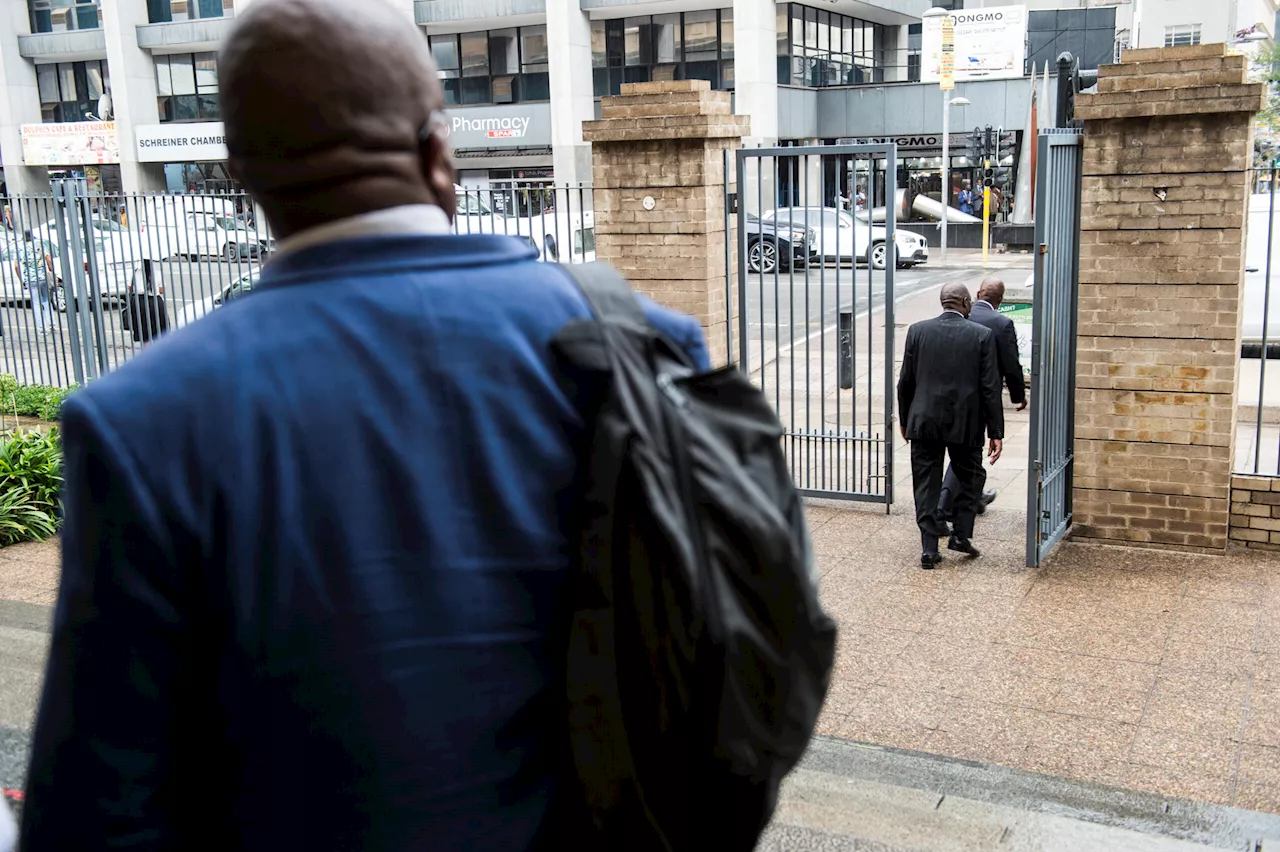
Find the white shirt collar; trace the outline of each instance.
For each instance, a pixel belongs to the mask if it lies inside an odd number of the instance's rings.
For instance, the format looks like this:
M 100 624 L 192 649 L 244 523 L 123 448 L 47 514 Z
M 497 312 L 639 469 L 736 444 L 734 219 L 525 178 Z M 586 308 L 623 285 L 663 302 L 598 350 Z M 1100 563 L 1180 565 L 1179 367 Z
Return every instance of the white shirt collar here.
M 276 247 L 275 257 L 319 245 L 369 236 L 424 236 L 452 234 L 451 223 L 442 208 L 428 204 L 413 204 L 388 208 L 333 221 L 298 232 L 280 241 Z

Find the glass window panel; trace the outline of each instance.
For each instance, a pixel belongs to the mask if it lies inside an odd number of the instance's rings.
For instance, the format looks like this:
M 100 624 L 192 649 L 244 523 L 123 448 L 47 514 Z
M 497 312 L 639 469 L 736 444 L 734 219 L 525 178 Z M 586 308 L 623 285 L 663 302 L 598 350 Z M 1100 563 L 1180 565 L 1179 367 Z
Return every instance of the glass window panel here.
M 504 29 L 489 31 L 489 64 L 491 74 L 495 75 L 514 74 L 519 72 L 519 48 L 518 33 L 516 29 Z
M 174 121 L 190 121 L 195 120 L 199 117 L 198 110 L 198 101 L 196 95 L 188 95 L 176 96 L 170 99 L 173 106 Z
M 679 79 L 678 74 L 679 65 L 675 64 L 663 64 L 654 66 L 652 77 L 654 81 L 673 81 Z
M 655 58 L 657 63 L 675 63 L 681 61 L 681 20 L 679 14 L 657 15 L 653 19 L 656 54 Z M 662 79 L 675 79 L 673 78 L 658 78 Z
M 189 3 L 188 0 L 171 0 L 172 21 L 185 21 L 189 19 L 188 8 Z
M 170 57 L 170 64 L 173 86 L 173 94 L 178 95 L 194 95 L 196 91 L 193 57 L 187 53 L 182 55 L 174 55 Z
M 789 55 L 789 16 L 787 6 L 780 3 L 777 7 L 776 27 L 777 35 L 777 55 L 781 57 Z
M 462 68 L 462 73 L 464 77 L 488 76 L 488 41 L 486 32 L 473 32 L 460 35 Z M 464 83 L 464 101 L 467 88 Z
M 522 52 L 521 61 L 525 66 L 545 64 L 549 62 L 546 27 L 542 26 L 520 28 L 520 33 L 522 44 Z
M 843 17 L 841 23 L 841 29 L 842 51 L 844 54 L 851 55 L 855 53 L 855 22 L 853 18 Z
M 826 11 L 819 11 L 817 21 L 817 50 L 826 52 L 830 50 L 830 14 Z
M 650 69 L 645 66 L 626 67 L 622 82 L 629 83 L 639 83 L 650 82 Z
M 625 65 L 634 66 L 641 64 L 642 43 L 641 45 L 642 31 L 647 32 L 644 28 L 648 22 L 648 18 L 626 18 L 624 21 Z
M 470 77 L 464 76 L 462 82 L 462 104 L 479 104 L 491 102 L 490 81 L 488 77 Z M 464 61 L 465 59 L 465 47 L 464 49 Z
M 445 105 L 458 105 L 461 103 L 460 90 L 460 78 L 453 78 L 442 80 L 442 86 L 444 90 Z
M 527 101 L 544 100 L 550 100 L 549 72 L 537 72 L 522 74 L 522 99 Z M 536 68 L 541 66 L 533 66 Z
M 713 10 L 707 11 L 685 13 L 684 19 L 685 57 L 686 62 L 702 62 L 717 60 L 717 13 Z M 708 79 L 705 77 L 690 77 L 690 79 Z
M 608 67 L 620 67 L 624 65 L 625 53 L 625 19 L 614 19 L 606 22 L 606 55 Z
M 198 5 L 199 18 L 214 18 L 223 16 L 224 12 L 223 5 L 223 0 L 199 0 Z
M 714 61 L 702 61 L 698 62 L 686 62 L 684 79 L 708 80 L 713 88 L 719 88 L 718 62 Z
M 852 53 L 857 56 L 861 56 L 868 50 L 869 46 L 867 43 L 865 30 L 861 21 L 854 21 L 852 29 L 853 41 Z
M 172 20 L 172 13 L 168 0 L 147 0 L 148 16 L 150 22 L 155 23 L 168 22 Z
M 731 9 L 721 10 L 721 57 L 728 60 L 734 56 L 735 37 L 733 13 Z
M 722 61 L 721 66 L 721 88 L 732 91 L 735 87 L 734 78 L 734 60 L 731 59 Z
M 96 102 L 104 93 L 101 64 L 97 62 L 90 62 L 86 64 L 86 78 L 87 90 L 86 95 L 89 100 Z
M 457 71 L 460 67 L 456 35 L 447 35 L 445 36 L 431 36 L 429 40 L 432 54 L 438 68 L 442 71 Z
M 607 68 L 595 68 L 593 71 L 593 92 L 595 97 L 604 97 L 610 95 L 609 86 L 609 72 Z
M 591 21 L 592 68 L 606 68 L 606 29 L 604 21 Z
M 78 93 L 75 80 L 75 70 L 73 64 L 58 64 L 58 69 L 60 96 L 61 101 L 75 101 L 78 97 Z
M 54 103 L 61 100 L 58 90 L 57 66 L 50 64 L 36 65 L 39 94 L 42 103 Z
M 199 115 L 202 120 L 216 120 L 220 118 L 220 114 L 219 97 L 215 94 L 199 94 L 198 99 Z
M 207 52 L 194 55 L 196 84 L 200 93 L 210 93 L 218 91 L 217 67 L 217 53 Z
M 817 23 L 816 16 L 818 10 L 808 7 L 804 7 L 804 42 L 807 47 L 816 49 L 817 45 Z

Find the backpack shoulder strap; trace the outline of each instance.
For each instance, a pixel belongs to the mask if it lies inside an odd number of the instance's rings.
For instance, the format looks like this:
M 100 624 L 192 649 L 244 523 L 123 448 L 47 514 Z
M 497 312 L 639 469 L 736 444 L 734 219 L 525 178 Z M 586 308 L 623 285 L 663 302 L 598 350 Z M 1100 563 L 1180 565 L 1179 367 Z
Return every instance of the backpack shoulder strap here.
M 561 264 L 562 268 L 575 282 L 585 297 L 598 320 L 648 327 L 648 321 L 635 296 L 634 292 L 624 277 L 608 264 L 597 262 L 582 264 Z

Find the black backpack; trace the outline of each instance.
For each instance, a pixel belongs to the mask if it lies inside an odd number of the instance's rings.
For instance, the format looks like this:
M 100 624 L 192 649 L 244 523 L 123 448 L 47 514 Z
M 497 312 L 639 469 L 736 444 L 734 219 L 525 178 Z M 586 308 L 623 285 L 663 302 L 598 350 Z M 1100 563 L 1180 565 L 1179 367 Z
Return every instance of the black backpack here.
M 782 427 L 760 391 L 733 367 L 698 374 L 685 353 L 650 326 L 625 279 L 604 264 L 566 266 L 591 305 L 596 320 L 571 323 L 554 341 L 561 369 L 582 399 L 585 386 L 596 390 L 587 415 L 594 433 L 585 470 L 578 567 L 571 577 L 567 686 L 570 758 L 564 783 L 562 849 L 750 852 L 773 814 L 781 781 L 803 755 L 825 698 L 835 654 L 836 624 L 821 610 L 804 511 L 780 447 Z

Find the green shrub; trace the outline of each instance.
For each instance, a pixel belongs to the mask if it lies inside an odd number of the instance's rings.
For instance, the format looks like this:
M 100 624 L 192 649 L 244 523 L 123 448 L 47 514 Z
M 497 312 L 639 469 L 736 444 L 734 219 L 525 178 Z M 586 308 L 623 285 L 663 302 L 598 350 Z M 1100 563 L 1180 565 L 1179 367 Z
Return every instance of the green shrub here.
M 34 500 L 28 490 L 20 487 L 16 487 L 0 492 L 0 546 L 6 546 L 25 541 L 44 541 L 57 533 L 58 519 L 53 510 L 43 507 Z
M 61 406 L 65 400 L 77 387 L 63 388 L 44 385 L 20 385 L 12 375 L 0 374 L 0 416 L 12 415 L 38 418 L 48 421 L 55 421 L 60 419 Z
M 59 438 L 56 429 L 45 433 L 34 431 L 0 439 L 0 546 L 7 546 L 16 542 L 47 539 L 56 534 L 61 516 L 59 497 L 62 484 L 62 456 Z
M 62 453 L 57 429 L 45 433 L 34 431 L 0 440 L 0 494 L 15 491 L 25 492 L 30 502 L 39 508 L 46 509 L 57 517 L 59 497 L 62 485 Z

